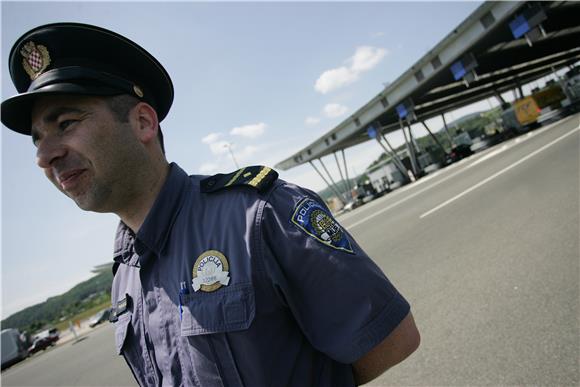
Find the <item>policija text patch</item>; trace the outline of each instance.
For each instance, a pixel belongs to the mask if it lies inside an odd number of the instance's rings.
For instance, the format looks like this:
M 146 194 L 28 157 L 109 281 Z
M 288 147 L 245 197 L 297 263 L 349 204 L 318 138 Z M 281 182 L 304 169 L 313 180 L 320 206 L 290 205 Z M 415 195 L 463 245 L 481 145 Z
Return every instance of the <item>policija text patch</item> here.
M 291 221 L 307 234 L 327 246 L 339 250 L 345 251 L 349 253 L 354 253 L 351 244 L 342 228 L 331 215 L 326 207 L 314 200 L 309 198 L 305 198 L 299 202 L 294 211 Z

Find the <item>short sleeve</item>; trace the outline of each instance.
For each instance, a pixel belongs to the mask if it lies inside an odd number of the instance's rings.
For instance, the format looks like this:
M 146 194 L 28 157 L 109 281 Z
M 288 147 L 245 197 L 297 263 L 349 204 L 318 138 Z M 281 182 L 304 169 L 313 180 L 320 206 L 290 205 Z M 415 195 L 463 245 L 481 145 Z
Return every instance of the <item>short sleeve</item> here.
M 357 360 L 386 338 L 409 312 L 409 304 L 390 282 L 382 271 L 366 254 L 347 231 L 334 219 L 322 200 L 313 192 L 284 182 L 274 189 L 265 204 L 261 218 L 262 251 L 265 264 L 272 281 L 283 297 L 300 327 L 314 348 L 339 362 L 350 364 Z

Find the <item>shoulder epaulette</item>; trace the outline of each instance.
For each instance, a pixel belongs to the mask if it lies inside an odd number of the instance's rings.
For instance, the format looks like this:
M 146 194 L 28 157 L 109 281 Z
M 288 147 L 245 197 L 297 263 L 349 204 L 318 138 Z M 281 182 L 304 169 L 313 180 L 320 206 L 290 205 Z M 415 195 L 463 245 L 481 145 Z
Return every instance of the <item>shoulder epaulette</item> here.
M 237 186 L 249 186 L 254 188 L 261 192 L 267 189 L 275 182 L 278 177 L 278 173 L 269 167 L 261 166 L 247 166 L 229 174 L 218 174 L 201 180 L 200 185 L 200 189 L 202 193 L 212 193 L 224 189 Z

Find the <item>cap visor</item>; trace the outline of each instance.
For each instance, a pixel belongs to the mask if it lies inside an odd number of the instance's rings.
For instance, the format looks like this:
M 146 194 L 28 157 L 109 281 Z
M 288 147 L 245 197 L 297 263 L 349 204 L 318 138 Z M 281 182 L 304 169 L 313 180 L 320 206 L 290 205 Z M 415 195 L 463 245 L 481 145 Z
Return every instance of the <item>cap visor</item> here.
M 19 133 L 27 135 L 31 135 L 31 113 L 35 100 L 40 97 L 54 95 L 80 95 L 111 96 L 125 93 L 119 89 L 93 85 L 83 85 L 68 83 L 62 83 L 60 84 L 54 84 L 26 93 L 14 96 L 3 101 L 1 105 L 1 122 L 10 129 Z

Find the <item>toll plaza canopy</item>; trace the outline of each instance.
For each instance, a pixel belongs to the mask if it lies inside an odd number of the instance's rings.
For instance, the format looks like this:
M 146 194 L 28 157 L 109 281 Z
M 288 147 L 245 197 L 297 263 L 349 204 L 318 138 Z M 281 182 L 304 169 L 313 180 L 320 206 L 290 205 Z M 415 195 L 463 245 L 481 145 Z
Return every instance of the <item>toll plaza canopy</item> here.
M 512 90 L 580 60 L 580 2 L 511 2 L 485 2 L 439 43 L 391 84 L 339 125 L 300 151 L 277 164 L 276 168 L 286 170 L 369 140 L 376 133 L 385 134 L 401 129 L 403 119 L 408 123 L 420 122 L 491 96 L 501 97 L 501 93 Z

